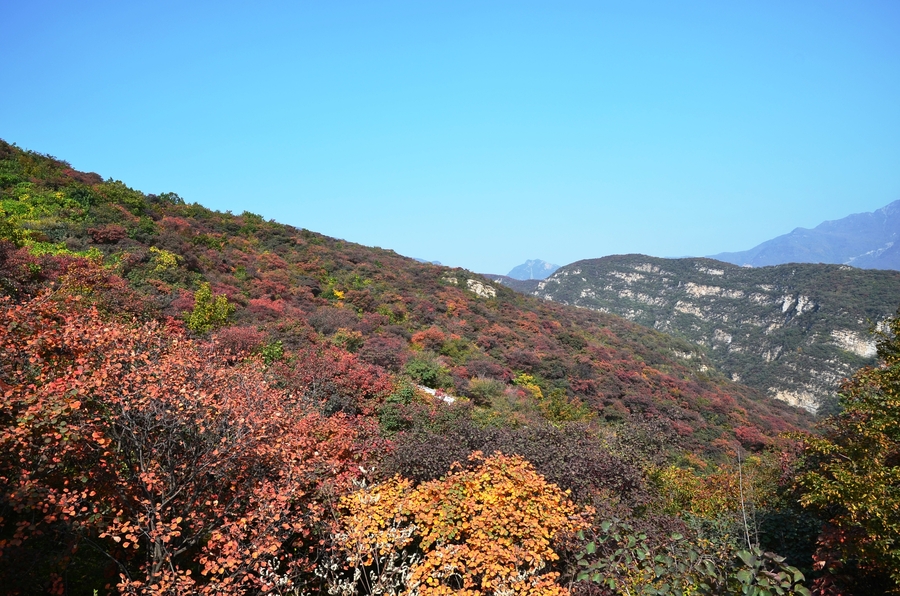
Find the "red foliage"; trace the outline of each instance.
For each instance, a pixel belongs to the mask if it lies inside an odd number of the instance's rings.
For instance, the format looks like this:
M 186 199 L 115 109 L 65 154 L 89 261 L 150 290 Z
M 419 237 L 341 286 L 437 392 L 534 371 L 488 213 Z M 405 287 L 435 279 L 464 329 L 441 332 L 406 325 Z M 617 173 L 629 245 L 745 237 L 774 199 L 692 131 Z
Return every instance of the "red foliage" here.
M 278 362 L 271 370 L 291 392 L 295 392 L 311 403 L 322 406 L 326 413 L 342 412 L 354 415 L 358 414 L 373 415 L 388 394 L 393 390 L 394 382 L 381 368 L 362 361 L 355 355 L 328 343 L 299 350 L 289 362 Z
M 413 334 L 411 338 L 411 343 L 418 346 L 435 351 L 439 351 L 448 337 L 438 327 L 432 326 L 425 330 Z
M 770 443 L 770 439 L 764 436 L 756 427 L 744 426 L 739 426 L 734 429 L 735 435 L 744 447 L 750 450 L 757 451 L 761 450 Z
M 228 327 L 221 330 L 214 335 L 213 340 L 220 349 L 228 354 L 236 356 L 244 356 L 250 353 L 264 342 L 265 336 L 263 333 L 252 327 Z
M 101 244 L 113 244 L 117 243 L 126 237 L 126 230 L 123 226 L 114 224 L 109 224 L 95 228 L 89 228 L 87 231 L 94 242 Z
M 8 512 L 0 522 L 0 557 L 8 562 L 61 526 L 71 536 L 91 537 L 119 567 L 121 591 L 145 594 L 206 593 L 235 594 L 289 586 L 305 569 L 315 527 L 322 521 L 327 500 L 346 489 L 378 442 L 371 422 L 340 416 L 325 418 L 306 405 L 303 395 L 273 389 L 258 361 L 232 367 L 218 366 L 213 351 L 153 322 L 136 327 L 108 321 L 76 296 L 59 303 L 48 293 L 19 306 L 0 305 L 0 376 L 3 380 L 3 398 L 0 404 L 0 503 Z M 379 389 L 378 378 L 364 379 L 365 367 L 334 357 L 335 374 L 354 373 L 370 393 Z M 78 539 L 72 539 L 69 556 L 76 554 Z
M 399 338 L 390 336 L 375 336 L 365 341 L 358 353 L 360 359 L 370 363 L 392 371 L 397 371 L 402 367 L 406 360 L 404 351 L 406 346 L 406 342 Z

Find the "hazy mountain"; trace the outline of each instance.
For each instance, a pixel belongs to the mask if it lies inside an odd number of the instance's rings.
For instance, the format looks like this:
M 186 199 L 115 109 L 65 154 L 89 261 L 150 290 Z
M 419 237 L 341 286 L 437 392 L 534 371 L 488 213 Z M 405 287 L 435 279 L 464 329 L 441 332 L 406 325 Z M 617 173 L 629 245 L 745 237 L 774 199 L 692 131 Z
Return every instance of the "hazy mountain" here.
M 514 268 L 506 275 L 514 279 L 521 280 L 544 279 L 560 268 L 558 265 L 552 264 L 539 259 L 532 259 Z
M 854 214 L 838 220 L 824 222 L 812 229 L 798 228 L 789 233 L 765 242 L 747 251 L 722 253 L 709 257 L 738 265 L 763 266 L 790 263 L 819 263 L 846 264 L 861 268 L 900 270 L 900 199 L 874 212 Z
M 663 259 L 639 255 L 623 255 L 580 261 L 563 267 L 528 293 L 553 301 L 615 314 L 701 345 L 712 362 L 734 380 L 752 386 L 772 396 L 815 412 L 834 399 L 841 380 L 860 367 L 874 362 L 875 345 L 868 328 L 895 312 L 900 301 L 900 272 L 863 270 L 843 265 L 797 264 L 757 268 L 747 268 L 703 258 Z

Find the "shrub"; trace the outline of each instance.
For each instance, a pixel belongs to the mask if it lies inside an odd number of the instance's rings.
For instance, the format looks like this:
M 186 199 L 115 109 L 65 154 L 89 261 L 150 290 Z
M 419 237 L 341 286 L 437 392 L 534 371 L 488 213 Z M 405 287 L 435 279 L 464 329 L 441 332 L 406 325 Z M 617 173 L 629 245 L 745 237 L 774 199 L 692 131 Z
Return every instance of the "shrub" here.
M 100 244 L 113 244 L 117 243 L 126 237 L 126 230 L 123 226 L 114 224 L 109 224 L 95 228 L 89 228 L 87 231 L 93 241 Z
M 200 288 L 194 293 L 194 308 L 186 318 L 187 327 L 191 330 L 198 333 L 204 333 L 216 328 L 224 326 L 236 308 L 228 302 L 225 295 L 212 295 L 210 283 L 201 283 Z
M 602 585 L 604 594 L 690 594 L 700 596 L 712 596 L 722 594 L 743 594 L 755 596 L 793 595 L 809 596 L 810 592 L 803 584 L 805 578 L 800 571 L 785 564 L 783 558 L 771 553 L 760 551 L 756 546 L 742 551 L 728 544 L 715 544 L 703 539 L 687 539 L 682 534 L 676 533 L 655 541 L 626 522 L 614 519 L 603 522 L 577 559 L 581 571 L 576 578 L 581 581 L 590 581 Z
M 409 592 L 429 596 L 463 593 L 562 596 L 567 591 L 556 583 L 559 574 L 551 570 L 551 565 L 559 558 L 553 547 L 557 539 L 584 526 L 578 510 L 563 491 L 547 481 L 523 458 L 498 454 L 484 458 L 478 452 L 470 458 L 471 469 L 456 469 L 445 478 L 413 487 L 410 481 L 398 477 L 346 497 L 340 502 L 344 511 L 343 530 L 336 538 L 341 556 L 352 569 L 348 575 L 335 578 L 333 584 L 353 589 L 357 583 L 368 584 L 366 592 L 378 593 L 402 586 Z
M 418 355 L 408 360 L 404 368 L 404 372 L 412 378 L 416 382 L 431 388 L 439 388 L 449 383 L 449 378 L 448 371 L 444 368 L 433 358 L 427 355 Z
M 402 339 L 397 337 L 379 335 L 370 338 L 365 341 L 358 352 L 360 358 L 366 361 L 392 371 L 399 371 L 404 362 L 404 350 L 406 346 L 406 342 Z
M 494 379 L 482 378 L 470 379 L 468 390 L 469 396 L 476 405 L 482 406 L 489 405 L 492 401 L 503 393 L 506 384 Z

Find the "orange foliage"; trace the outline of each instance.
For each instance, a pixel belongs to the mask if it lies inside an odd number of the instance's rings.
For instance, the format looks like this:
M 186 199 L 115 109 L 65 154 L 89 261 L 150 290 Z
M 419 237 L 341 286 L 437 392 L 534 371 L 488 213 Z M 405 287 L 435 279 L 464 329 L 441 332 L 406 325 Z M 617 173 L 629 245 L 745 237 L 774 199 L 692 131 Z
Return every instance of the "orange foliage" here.
M 444 478 L 412 487 L 411 482 L 399 477 L 343 498 L 342 505 L 347 512 L 341 546 L 350 565 L 357 567 L 383 567 L 382 560 L 391 554 L 417 547 L 421 552 L 409 559 L 412 563 L 406 584 L 407 592 L 430 596 L 449 594 L 471 595 L 511 593 L 530 595 L 565 594 L 566 590 L 557 584 L 558 573 L 549 570 L 549 566 L 559 558 L 552 546 L 555 540 L 584 527 L 582 514 L 560 488 L 549 483 L 523 458 L 497 453 L 487 459 L 477 452 L 470 457 L 479 464 L 470 470 L 457 469 Z
M 0 301 L 0 388 L 0 504 L 13 514 L 0 522 L 0 559 L 5 564 L 24 557 L 32 542 L 53 532 L 91 537 L 118 566 L 121 592 L 140 594 L 208 593 L 235 594 L 289 587 L 309 566 L 305 553 L 313 543 L 312 530 L 322 520 L 326 501 L 346 492 L 373 444 L 374 424 L 340 415 L 325 419 L 302 396 L 271 387 L 260 361 L 222 367 L 213 348 L 152 322 L 138 326 L 108 321 L 74 296 L 59 304 L 50 293 L 16 307 Z

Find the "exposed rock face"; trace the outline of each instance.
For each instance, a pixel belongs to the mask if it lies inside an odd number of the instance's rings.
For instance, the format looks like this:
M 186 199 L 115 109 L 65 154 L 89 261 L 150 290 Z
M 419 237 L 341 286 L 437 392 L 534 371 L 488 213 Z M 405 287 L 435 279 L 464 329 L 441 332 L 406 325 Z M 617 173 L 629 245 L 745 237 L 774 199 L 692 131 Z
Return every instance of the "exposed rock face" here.
M 483 283 L 476 279 L 465 279 L 465 285 L 467 289 L 482 298 L 496 298 L 497 294 L 496 288 L 488 284 Z M 444 282 L 454 285 L 459 285 L 460 283 L 458 277 L 449 275 L 442 278 Z
M 489 285 L 474 279 L 467 279 L 467 288 L 477 295 L 483 298 L 496 298 L 496 289 Z
M 875 344 L 869 328 L 893 314 L 900 303 L 900 273 L 892 271 L 862 270 L 847 266 L 798 264 L 759 268 L 744 268 L 707 259 L 660 259 L 636 254 L 581 261 L 561 268 L 528 293 L 550 300 L 616 314 L 653 328 L 682 337 L 703 347 L 714 364 L 731 379 L 755 387 L 774 397 L 814 412 L 832 409 L 841 380 L 860 367 L 874 362 Z

